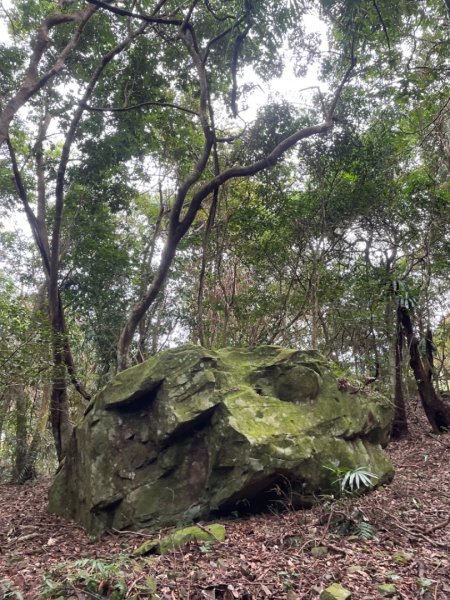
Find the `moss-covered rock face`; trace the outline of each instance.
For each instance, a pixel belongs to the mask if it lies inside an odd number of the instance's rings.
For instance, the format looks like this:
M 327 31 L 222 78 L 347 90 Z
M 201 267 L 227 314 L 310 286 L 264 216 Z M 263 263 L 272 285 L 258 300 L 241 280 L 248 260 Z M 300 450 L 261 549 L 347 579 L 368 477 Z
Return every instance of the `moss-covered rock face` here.
M 328 467 L 356 468 L 365 467 L 378 476 L 377 484 L 392 476 L 392 467 L 381 447 L 387 440 L 393 414 L 391 402 L 375 394 L 350 394 L 339 390 L 329 364 L 316 353 L 266 346 L 253 350 L 225 349 L 215 352 L 194 345 L 164 352 L 118 375 L 91 402 L 80 425 L 74 431 L 68 453 L 56 476 L 50 492 L 50 511 L 79 522 L 95 535 L 109 528 L 158 528 L 185 523 L 214 514 L 243 508 L 260 509 L 272 502 L 295 507 L 308 505 L 321 494 L 333 490 L 335 475 Z

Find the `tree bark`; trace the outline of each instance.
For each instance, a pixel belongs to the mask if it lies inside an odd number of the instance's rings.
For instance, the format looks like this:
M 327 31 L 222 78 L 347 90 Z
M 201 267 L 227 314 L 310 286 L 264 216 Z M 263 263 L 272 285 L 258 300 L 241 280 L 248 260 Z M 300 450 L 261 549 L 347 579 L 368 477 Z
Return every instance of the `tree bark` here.
M 400 439 L 404 437 L 408 434 L 408 427 L 404 391 L 402 367 L 403 363 L 403 342 L 402 325 L 399 319 L 399 315 L 397 310 L 396 329 L 394 343 L 394 354 L 395 358 L 393 375 L 394 379 L 394 396 L 395 412 L 391 435 L 392 439 Z
M 23 384 L 15 384 L 12 392 L 15 405 L 15 452 L 12 479 L 15 480 L 18 475 L 22 470 L 25 464 L 27 449 L 27 445 L 28 429 L 27 425 L 28 421 L 27 417 L 28 399 Z
M 404 335 L 408 344 L 410 360 L 410 365 L 413 371 L 424 411 L 434 433 L 439 433 L 450 429 L 450 404 L 443 400 L 435 389 L 433 383 L 432 360 L 432 354 L 430 350 L 430 345 L 431 341 L 428 334 L 424 345 L 415 334 L 409 311 L 406 307 L 398 307 L 398 318 L 402 325 Z

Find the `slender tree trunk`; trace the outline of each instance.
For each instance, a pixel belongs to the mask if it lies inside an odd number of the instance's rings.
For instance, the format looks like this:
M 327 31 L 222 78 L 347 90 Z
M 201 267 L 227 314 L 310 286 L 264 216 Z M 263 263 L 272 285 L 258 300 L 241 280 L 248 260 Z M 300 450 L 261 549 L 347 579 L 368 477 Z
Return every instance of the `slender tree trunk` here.
M 67 347 L 66 342 L 67 336 L 61 302 L 58 295 L 57 304 L 53 306 L 52 297 L 48 298 L 51 303 L 50 310 L 52 329 L 53 376 L 52 379 L 52 390 L 50 406 L 51 424 L 58 460 L 61 461 L 64 456 L 72 432 L 72 428 L 69 417 L 69 410 L 67 390 L 67 380 L 66 375 L 67 371 L 66 356 Z
M 208 245 L 211 232 L 215 217 L 218 199 L 218 190 L 214 190 L 213 199 L 210 208 L 204 234 L 202 245 L 202 255 L 201 268 L 199 277 L 199 281 L 197 299 L 197 324 L 198 340 L 202 346 L 206 346 L 206 340 L 203 323 L 204 317 L 203 311 L 204 289 L 208 257 Z
M 145 293 L 149 280 L 151 280 L 153 269 L 152 264 L 157 245 L 158 238 L 160 234 L 164 217 L 167 212 L 166 204 L 164 198 L 161 181 L 159 184 L 159 196 L 160 206 L 158 216 L 154 226 L 153 233 L 144 250 L 141 268 L 141 275 L 140 282 L 139 297 L 142 297 Z M 146 320 L 145 316 L 139 323 L 138 361 L 142 362 L 148 357 L 148 353 L 146 347 L 148 336 L 148 328 L 145 320 L 151 321 L 151 315 Z M 155 314 L 157 307 L 155 307 Z
M 321 259 L 321 255 L 320 248 L 317 249 L 313 247 L 313 270 L 310 281 L 311 297 L 312 304 L 311 313 L 311 348 L 316 351 L 318 350 L 319 336 L 320 316 L 319 293 L 320 273 L 319 271 Z
M 128 355 L 134 334 L 140 322 L 144 317 L 149 307 L 153 304 L 166 281 L 176 250 L 178 240 L 174 241 L 171 240 L 167 242 L 162 255 L 161 263 L 147 292 L 133 308 L 126 324 L 122 331 L 118 344 L 117 355 L 118 370 L 121 371 L 128 367 Z
M 424 410 L 430 424 L 434 432 L 438 433 L 447 430 L 450 426 L 450 403 L 445 402 L 438 394 L 434 388 L 433 382 L 432 365 L 432 354 L 429 349 L 432 340 L 428 339 L 422 340 L 426 343 L 423 345 L 415 334 L 408 309 L 399 306 L 399 321 L 401 322 L 404 334 L 408 344 L 410 359 L 410 365 L 413 371 Z
M 312 292 L 313 296 L 312 316 L 311 329 L 311 349 L 317 351 L 318 349 L 319 327 L 319 306 L 317 286 L 317 281 L 314 281 Z
M 14 482 L 18 484 L 22 484 L 31 479 L 36 477 L 35 465 L 40 448 L 43 436 L 48 422 L 50 401 L 52 392 L 50 383 L 44 384 L 41 403 L 38 410 L 36 426 L 29 446 L 26 455 L 21 471 L 18 472 Z
M 27 449 L 27 440 L 28 434 L 27 419 L 28 399 L 23 384 L 15 384 L 13 393 L 15 404 L 15 453 L 12 479 L 15 480 L 17 476 L 22 470 L 25 464 Z
M 11 393 L 10 386 L 5 386 L 2 393 L 0 397 L 0 451 L 2 446 L 3 434 L 6 419 L 9 412 L 12 401 L 12 397 Z
M 403 341 L 402 326 L 397 311 L 397 317 L 396 330 L 394 342 L 394 354 L 395 358 L 394 371 L 394 396 L 395 412 L 391 435 L 393 439 L 399 439 L 406 436 L 408 432 L 408 427 L 406 411 L 406 406 L 404 393 L 403 374 Z

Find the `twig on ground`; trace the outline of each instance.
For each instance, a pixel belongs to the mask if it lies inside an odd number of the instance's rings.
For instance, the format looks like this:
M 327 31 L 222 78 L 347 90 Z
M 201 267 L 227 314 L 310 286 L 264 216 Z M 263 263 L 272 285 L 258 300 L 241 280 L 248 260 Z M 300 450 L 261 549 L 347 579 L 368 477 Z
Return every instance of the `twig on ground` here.
M 444 528 L 449 524 L 450 524 L 450 514 L 445 520 L 425 530 L 425 534 L 430 534 L 439 529 Z
M 398 528 L 403 531 L 412 538 L 417 539 L 422 539 L 427 542 L 437 547 L 448 549 L 450 545 L 449 543 L 443 543 L 433 540 L 427 536 L 422 533 L 418 532 L 411 531 L 411 530 L 401 525 L 398 521 L 393 515 L 378 506 L 375 508 L 391 518 L 391 523 L 395 525 Z

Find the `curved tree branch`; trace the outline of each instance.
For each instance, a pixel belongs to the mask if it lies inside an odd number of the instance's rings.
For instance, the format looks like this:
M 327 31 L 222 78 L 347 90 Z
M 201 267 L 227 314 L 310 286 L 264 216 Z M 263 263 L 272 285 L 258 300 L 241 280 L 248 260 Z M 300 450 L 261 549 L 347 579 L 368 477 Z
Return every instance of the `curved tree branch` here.
M 236 118 L 238 116 L 237 99 L 237 68 L 239 56 L 241 50 L 245 40 L 251 28 L 252 24 L 251 18 L 249 19 L 244 29 L 236 38 L 233 50 L 233 54 L 231 68 L 232 82 L 232 86 L 230 98 L 230 102 L 233 116 Z
M 372 0 L 372 2 L 376 11 L 382 27 L 385 36 L 389 51 L 391 51 L 391 47 L 390 40 L 387 27 L 380 10 L 376 1 L 377 0 Z
M 148 15 L 134 12 L 111 5 L 101 0 L 87 0 L 90 4 L 94 5 L 98 8 L 102 8 L 120 16 L 129 17 L 137 19 L 153 24 L 170 25 L 181 26 L 183 22 L 182 20 L 169 17 L 158 17 L 154 14 Z M 162 6 L 162 3 L 158 4 Z M 158 8 L 154 10 L 158 10 Z
M 198 64 L 199 57 L 188 38 L 185 41 L 197 66 L 201 86 L 206 86 L 201 93 L 200 112 L 204 126 L 205 142 L 204 150 L 192 173 L 179 188 L 175 204 L 172 210 L 167 240 L 163 249 L 160 264 L 151 283 L 146 292 L 133 307 L 127 321 L 124 326 L 119 339 L 117 355 L 119 372 L 128 366 L 128 352 L 138 325 L 148 309 L 157 297 L 167 278 L 179 242 L 188 231 L 201 207 L 203 201 L 212 193 L 229 180 L 254 175 L 265 169 L 272 167 L 286 152 L 301 140 L 331 130 L 334 124 L 334 114 L 343 89 L 352 74 L 356 61 L 352 58 L 351 63 L 339 85 L 334 95 L 324 122 L 320 124 L 301 129 L 280 142 L 267 156 L 247 166 L 238 166 L 232 167 L 215 176 L 198 190 L 191 199 L 187 210 L 182 220 L 179 219 L 188 192 L 204 172 L 212 147 L 214 140 L 205 112 L 207 99 L 207 83 L 204 79 L 203 63 Z
M 9 138 L 6 139 L 7 144 L 11 160 L 14 181 L 17 193 L 23 205 L 27 219 L 31 229 L 33 237 L 40 253 L 46 278 L 49 278 L 50 274 L 50 260 L 49 256 L 48 243 L 46 243 L 46 237 L 41 230 L 39 222 L 30 205 L 27 192 L 18 165 L 14 148 Z
M 0 147 L 8 137 L 10 124 L 18 110 L 33 96 L 44 87 L 46 83 L 65 68 L 67 58 L 77 45 L 81 37 L 85 26 L 97 9 L 93 6 L 89 6 L 85 10 L 72 13 L 56 13 L 48 16 L 41 24 L 36 33 L 33 50 L 24 79 L 21 86 L 14 96 L 8 101 L 0 114 Z M 43 75 L 39 77 L 38 68 L 45 51 L 48 47 L 50 30 L 58 25 L 77 21 L 78 27 L 66 45 L 57 57 L 53 64 Z

